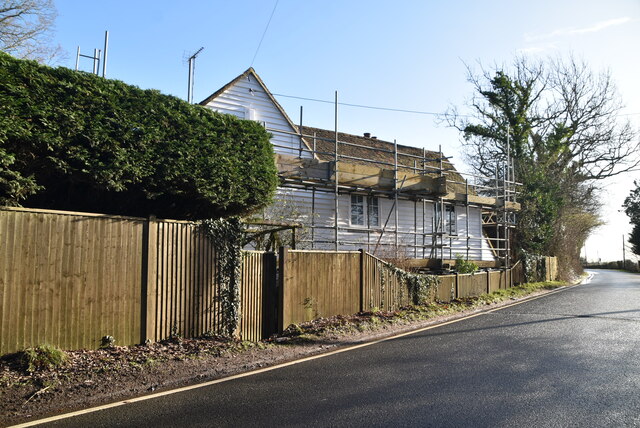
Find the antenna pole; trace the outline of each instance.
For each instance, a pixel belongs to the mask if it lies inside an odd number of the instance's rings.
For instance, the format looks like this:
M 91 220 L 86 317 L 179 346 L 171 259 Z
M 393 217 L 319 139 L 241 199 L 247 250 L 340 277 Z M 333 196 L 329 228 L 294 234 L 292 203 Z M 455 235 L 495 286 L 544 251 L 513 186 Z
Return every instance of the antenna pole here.
M 109 31 L 105 31 L 104 48 L 104 55 L 103 59 L 102 76 L 104 78 L 106 78 L 107 60 L 108 45 Z
M 194 54 L 189 57 L 188 62 L 189 60 L 188 91 L 187 100 L 191 105 L 193 102 L 193 92 L 194 78 L 195 60 L 197 56 L 204 48 L 204 47 L 199 48 Z

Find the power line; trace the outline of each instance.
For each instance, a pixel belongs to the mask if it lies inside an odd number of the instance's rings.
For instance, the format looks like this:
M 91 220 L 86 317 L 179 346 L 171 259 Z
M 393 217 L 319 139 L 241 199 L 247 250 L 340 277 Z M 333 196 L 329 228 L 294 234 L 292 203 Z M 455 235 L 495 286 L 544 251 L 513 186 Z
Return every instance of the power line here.
M 250 67 L 252 67 L 263 41 L 269 27 L 274 14 L 278 4 L 279 0 L 276 0 L 276 2 L 270 16 L 259 43 L 257 48 L 252 59 Z
M 340 102 L 337 104 L 344 106 L 377 110 L 390 111 L 396 112 L 418 114 L 436 116 L 443 116 L 442 113 L 404 109 L 375 106 L 347 103 Z M 334 101 L 295 96 L 282 94 L 272 93 L 272 95 L 281 97 L 297 99 L 322 103 L 335 104 Z M 465 115 L 459 115 L 467 117 L 469 117 Z
M 404 113 L 416 114 L 440 117 L 444 117 L 446 114 L 426 111 L 386 107 L 357 104 L 338 102 L 338 105 L 360 108 Z M 321 103 L 331 104 L 335 104 L 335 101 L 306 97 L 297 96 L 275 93 L 271 93 L 271 95 L 280 97 L 296 99 Z M 622 114 L 618 116 L 625 116 L 640 115 L 640 112 L 636 113 Z M 456 117 L 473 117 L 475 116 L 469 115 L 457 114 Z

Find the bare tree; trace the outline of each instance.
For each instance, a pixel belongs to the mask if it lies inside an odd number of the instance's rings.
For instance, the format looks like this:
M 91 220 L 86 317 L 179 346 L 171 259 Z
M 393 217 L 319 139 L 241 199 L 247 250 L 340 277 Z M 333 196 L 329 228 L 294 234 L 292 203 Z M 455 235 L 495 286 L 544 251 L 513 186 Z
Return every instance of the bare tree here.
M 62 56 L 62 49 L 58 46 L 52 46 L 51 41 L 53 27 L 57 12 L 52 0 L 0 0 L 0 50 L 8 53 L 19 58 L 36 60 L 40 62 L 53 62 Z
M 509 67 L 496 67 L 476 73 L 469 69 L 468 78 L 474 89 L 474 95 L 468 103 L 471 115 L 460 115 L 454 108 L 446 114 L 448 123 L 462 132 L 469 164 L 484 176 L 502 175 L 508 154 L 512 157 L 516 179 L 522 183 L 520 201 L 522 205 L 515 236 L 517 249 L 540 254 L 566 253 L 566 269 L 577 266 L 580 245 L 592 230 L 599 225 L 597 189 L 599 180 L 636 169 L 640 163 L 640 141 L 628 121 L 619 120 L 622 103 L 608 72 L 593 73 L 586 63 L 571 57 L 566 60 L 533 61 L 521 56 Z
M 462 132 L 469 162 L 474 169 L 485 175 L 493 175 L 496 163 L 503 163 L 506 157 L 508 139 L 512 157 L 518 162 L 544 164 L 563 171 L 570 169 L 579 181 L 599 180 L 636 169 L 640 163 L 640 142 L 629 121 L 621 121 L 619 115 L 623 106 L 609 72 L 593 73 L 586 63 L 571 57 L 567 60 L 533 61 L 521 56 L 515 60 L 512 68 L 498 67 L 489 71 L 483 69 L 479 75 L 468 69 L 468 79 L 474 89 L 474 95 L 468 104 L 472 111 L 471 116 L 461 116 L 453 109 L 446 114 L 448 123 Z

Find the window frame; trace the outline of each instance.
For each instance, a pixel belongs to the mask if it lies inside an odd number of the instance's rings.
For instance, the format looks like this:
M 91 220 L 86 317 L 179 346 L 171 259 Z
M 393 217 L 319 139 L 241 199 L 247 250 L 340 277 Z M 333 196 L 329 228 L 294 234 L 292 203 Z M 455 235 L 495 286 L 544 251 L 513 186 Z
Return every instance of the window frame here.
M 452 204 L 444 204 L 444 215 L 443 230 L 441 231 L 439 230 L 442 213 L 442 208 L 440 203 L 434 203 L 434 232 L 441 232 L 449 236 L 458 236 L 456 206 Z
M 366 208 L 365 195 L 351 194 L 350 197 L 349 223 L 351 227 L 352 226 L 366 227 L 367 223 L 366 212 L 367 214 Z M 361 209 L 360 213 L 354 213 L 354 208 L 358 207 L 362 208 Z M 361 216 L 362 222 L 354 222 L 354 216 L 356 219 Z
M 366 228 L 380 228 L 380 204 L 377 196 L 358 194 L 350 194 L 349 217 L 349 225 L 353 227 Z M 353 220 L 361 216 L 362 222 L 357 222 Z M 360 212 L 354 212 L 356 207 L 360 207 Z M 375 218 L 375 224 L 371 221 Z

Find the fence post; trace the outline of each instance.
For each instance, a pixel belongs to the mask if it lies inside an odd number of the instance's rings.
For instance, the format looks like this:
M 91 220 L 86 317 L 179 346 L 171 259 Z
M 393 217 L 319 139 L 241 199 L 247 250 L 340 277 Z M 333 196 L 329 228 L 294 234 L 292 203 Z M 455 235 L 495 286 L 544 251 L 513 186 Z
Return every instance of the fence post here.
M 364 312 L 364 286 L 365 282 L 364 278 L 365 272 L 364 266 L 365 258 L 365 253 L 364 249 L 360 249 L 360 285 L 359 283 L 360 289 L 360 295 L 359 308 L 360 312 Z
M 509 280 L 510 288 L 514 287 L 513 274 L 513 265 L 509 270 Z
M 288 308 L 285 307 L 286 304 L 285 299 L 286 275 L 286 270 L 288 251 L 288 247 L 279 247 L 279 257 L 278 264 L 279 262 L 278 277 L 279 282 L 278 287 L 278 332 L 284 331 L 285 327 L 284 325 L 285 321 L 285 311 L 288 312 Z
M 488 295 L 491 291 L 490 282 L 490 273 L 487 269 L 487 271 L 485 271 L 487 278 L 487 282 L 486 280 L 487 286 L 487 293 Z
M 143 246 L 142 259 L 141 298 L 142 307 L 141 316 L 141 342 L 152 341 L 156 340 L 155 328 L 156 326 L 156 309 L 157 265 L 157 222 L 155 216 L 150 215 L 144 224 L 142 242 Z
M 459 296 L 459 274 L 457 271 L 455 274 L 455 294 L 454 299 L 458 298 Z

